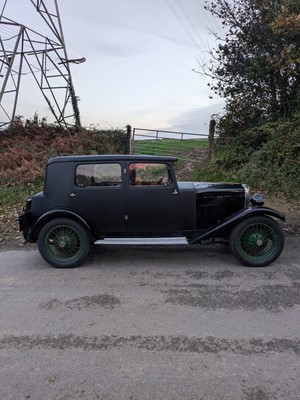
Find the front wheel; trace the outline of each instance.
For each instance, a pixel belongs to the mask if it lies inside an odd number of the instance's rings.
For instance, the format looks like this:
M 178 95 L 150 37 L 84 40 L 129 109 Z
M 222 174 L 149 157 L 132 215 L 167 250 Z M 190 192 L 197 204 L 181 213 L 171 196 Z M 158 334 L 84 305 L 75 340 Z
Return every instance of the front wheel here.
M 47 223 L 41 230 L 38 237 L 38 245 L 39 251 L 44 260 L 53 266 L 59 268 L 73 268 L 78 266 L 85 260 L 89 253 L 90 247 L 90 240 L 87 232 L 78 222 L 65 218 L 58 218 Z
M 261 216 L 252 217 L 243 221 L 233 228 L 230 237 L 229 243 L 232 254 L 244 265 L 252 267 L 262 267 L 268 265 L 277 259 L 280 255 L 283 249 L 285 240 L 283 230 L 277 221 L 269 217 Z

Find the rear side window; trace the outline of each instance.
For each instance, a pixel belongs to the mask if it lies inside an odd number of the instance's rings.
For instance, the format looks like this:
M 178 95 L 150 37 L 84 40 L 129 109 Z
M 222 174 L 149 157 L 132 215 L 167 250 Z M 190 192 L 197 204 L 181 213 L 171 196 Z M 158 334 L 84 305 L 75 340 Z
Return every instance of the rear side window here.
M 76 169 L 76 175 L 75 184 L 82 187 L 93 186 L 119 186 L 121 183 L 121 165 L 116 163 L 103 164 L 96 163 L 98 164 L 86 164 L 78 165 Z
M 167 164 L 157 163 L 133 163 L 129 165 L 129 182 L 131 185 L 135 185 L 139 186 L 143 185 L 160 186 L 167 186 L 171 184 L 171 179 L 169 167 Z

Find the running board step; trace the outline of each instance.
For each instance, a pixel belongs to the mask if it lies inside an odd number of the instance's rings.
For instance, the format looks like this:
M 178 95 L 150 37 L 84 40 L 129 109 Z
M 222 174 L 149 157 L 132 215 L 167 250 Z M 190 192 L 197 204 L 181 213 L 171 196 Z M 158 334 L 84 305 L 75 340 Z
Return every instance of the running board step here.
M 156 237 L 154 238 L 105 238 L 101 240 L 98 240 L 93 243 L 96 245 L 184 245 L 188 244 L 186 237 Z

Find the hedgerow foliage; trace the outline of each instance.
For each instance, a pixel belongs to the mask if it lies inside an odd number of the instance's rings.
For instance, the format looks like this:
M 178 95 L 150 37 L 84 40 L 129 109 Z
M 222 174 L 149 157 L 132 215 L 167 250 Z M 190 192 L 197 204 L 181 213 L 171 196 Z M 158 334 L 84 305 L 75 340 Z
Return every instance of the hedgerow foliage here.
M 289 120 L 280 120 L 276 122 L 270 122 L 255 128 L 249 129 L 239 136 L 230 138 L 227 137 L 225 141 L 220 138 L 217 143 L 216 149 L 212 163 L 208 167 L 207 172 L 223 179 L 243 181 L 260 190 L 276 193 L 281 192 L 292 198 L 300 199 L 300 117 L 296 117 Z
M 300 123 L 300 119 L 296 120 L 284 121 L 266 124 L 259 130 L 266 135 L 267 139 L 261 146 L 247 161 L 239 171 L 238 176 L 263 189 L 273 192 L 281 192 L 292 198 L 300 199 L 300 131 L 299 127 Z
M 43 179 L 45 165 L 48 159 L 52 157 L 61 155 L 84 154 L 118 154 L 126 153 L 128 147 L 126 131 L 121 129 L 111 130 L 94 130 L 82 129 L 77 132 L 56 126 L 38 122 L 35 120 L 24 123 L 19 117 L 9 129 L 0 132 L 0 186 L 5 186 L 26 185 L 30 186 Z

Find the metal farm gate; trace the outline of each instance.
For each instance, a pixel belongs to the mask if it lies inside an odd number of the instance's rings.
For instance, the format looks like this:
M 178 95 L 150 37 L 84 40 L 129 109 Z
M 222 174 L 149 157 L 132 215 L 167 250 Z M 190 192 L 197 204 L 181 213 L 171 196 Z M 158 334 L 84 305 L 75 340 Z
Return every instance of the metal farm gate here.
M 130 152 L 133 154 L 158 155 L 167 156 L 176 156 L 182 160 L 194 163 L 201 162 L 207 157 L 208 149 L 208 136 L 205 134 L 201 134 L 181 132 L 147 129 L 134 128 L 132 132 Z

